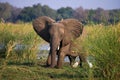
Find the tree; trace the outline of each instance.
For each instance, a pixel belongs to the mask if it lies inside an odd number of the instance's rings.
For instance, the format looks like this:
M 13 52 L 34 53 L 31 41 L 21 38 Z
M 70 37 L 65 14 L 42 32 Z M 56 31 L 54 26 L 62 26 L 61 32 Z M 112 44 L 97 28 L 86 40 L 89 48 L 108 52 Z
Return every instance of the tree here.
M 114 10 L 109 10 L 109 21 L 108 19 L 109 23 L 110 23 L 114 24 L 118 22 L 120 22 L 120 9 L 112 9 Z
M 58 20 L 62 19 L 71 18 L 73 17 L 73 13 L 74 11 L 71 7 L 67 7 L 65 8 L 63 7 L 57 10 L 58 15 L 57 18 Z
M 42 11 L 46 17 L 47 16 L 48 16 L 54 19 L 56 19 L 57 13 L 57 12 L 49 7 L 50 6 L 45 5 L 42 7 Z
M 0 3 L 0 18 L 2 18 L 6 21 L 10 19 L 9 18 L 11 17 L 12 6 L 10 4 L 6 3 Z
M 44 14 L 42 10 L 42 5 L 40 4 L 36 4 L 38 5 L 33 5 L 34 15 L 35 13 L 35 18 L 41 16 L 45 15 Z
M 97 8 L 95 12 L 95 14 L 94 21 L 98 23 L 104 22 L 108 21 L 108 14 L 106 10 L 105 12 L 105 10 L 101 8 Z
M 94 21 L 95 14 L 95 10 L 91 9 L 88 11 L 88 20 L 89 22 L 87 23 L 93 23 Z
M 50 8 L 48 8 L 50 7 L 46 5 L 42 6 L 40 5 L 42 4 L 36 4 L 38 5 L 33 5 L 33 7 L 25 7 L 21 12 L 18 17 L 18 20 L 21 20 L 25 22 L 29 22 L 36 18 L 40 16 L 48 16 L 54 19 L 56 18 L 56 13 L 57 15 L 56 11 Z
M 18 20 L 23 20 L 21 21 L 27 22 L 31 21 L 36 17 L 34 11 L 32 7 L 25 7 L 18 16 L 18 18 L 17 16 Z
M 12 7 L 11 17 L 10 17 L 9 21 L 14 22 L 18 21 L 17 20 L 17 18 L 20 13 L 22 9 L 20 8 Z
M 84 8 L 80 7 L 76 9 L 74 13 L 74 17 L 79 20 L 82 21 L 88 20 L 87 19 L 88 15 L 88 11 L 83 9 Z

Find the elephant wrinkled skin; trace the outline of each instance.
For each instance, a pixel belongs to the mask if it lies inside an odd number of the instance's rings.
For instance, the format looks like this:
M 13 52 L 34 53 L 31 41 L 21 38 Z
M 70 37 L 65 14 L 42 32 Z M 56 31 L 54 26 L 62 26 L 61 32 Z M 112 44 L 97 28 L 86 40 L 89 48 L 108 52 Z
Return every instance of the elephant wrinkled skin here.
M 45 16 L 41 16 L 43 17 L 40 17 L 34 20 L 33 23 L 33 27 L 37 34 L 41 37 L 46 41 L 50 43 L 50 48 L 49 55 L 47 61 L 47 65 L 53 68 L 54 67 L 56 66 L 56 55 L 58 55 L 57 67 L 59 68 L 62 67 L 62 62 L 65 56 L 68 56 L 66 55 L 70 53 L 65 53 L 69 51 L 67 50 L 66 49 L 67 46 L 69 49 L 71 42 L 72 44 L 72 41 L 76 39 L 81 35 L 83 30 L 83 26 L 82 23 L 75 19 L 67 19 L 57 22 L 49 17 Z M 58 49 L 59 46 L 59 51 Z

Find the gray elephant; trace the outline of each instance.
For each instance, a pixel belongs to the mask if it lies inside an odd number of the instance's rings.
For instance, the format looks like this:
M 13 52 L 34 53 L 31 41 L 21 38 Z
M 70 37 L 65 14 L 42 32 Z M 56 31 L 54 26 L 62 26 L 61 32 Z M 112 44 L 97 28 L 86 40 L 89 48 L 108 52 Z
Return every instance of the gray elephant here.
M 82 23 L 75 19 L 67 19 L 57 22 L 49 17 L 45 16 L 41 16 L 43 17 L 40 17 L 34 20 L 33 23 L 33 27 L 37 34 L 41 37 L 46 41 L 50 43 L 50 50 L 49 55 L 47 61 L 47 65 L 53 68 L 54 67 L 56 66 L 56 55 L 58 55 L 57 67 L 59 68 L 62 67 L 62 62 L 64 58 L 64 57 L 68 55 L 68 53 L 65 53 L 65 48 L 67 47 L 71 47 L 68 45 L 70 45 L 72 41 L 79 37 L 82 33 L 83 29 L 83 27 Z M 59 50 L 58 48 L 59 46 Z

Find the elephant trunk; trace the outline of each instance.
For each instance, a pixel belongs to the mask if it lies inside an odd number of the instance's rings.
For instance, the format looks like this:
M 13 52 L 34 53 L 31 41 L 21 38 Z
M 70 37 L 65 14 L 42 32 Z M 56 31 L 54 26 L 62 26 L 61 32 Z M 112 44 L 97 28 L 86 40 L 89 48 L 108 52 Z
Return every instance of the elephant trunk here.
M 52 68 L 56 66 L 56 57 L 58 49 L 58 45 L 59 47 L 60 45 L 58 38 L 52 37 L 52 40 L 50 42 L 50 48 L 51 60 L 51 66 L 49 67 L 53 67 Z

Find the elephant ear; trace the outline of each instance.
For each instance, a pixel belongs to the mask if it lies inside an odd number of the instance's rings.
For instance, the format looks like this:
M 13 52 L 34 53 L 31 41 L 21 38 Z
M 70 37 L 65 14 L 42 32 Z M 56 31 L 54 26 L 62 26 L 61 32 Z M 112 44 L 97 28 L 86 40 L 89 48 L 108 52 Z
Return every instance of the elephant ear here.
M 77 38 L 82 34 L 83 28 L 83 24 L 79 21 L 75 19 L 67 19 L 63 20 L 59 23 L 62 23 L 65 27 L 65 32 L 64 30 L 65 33 L 63 41 L 63 45 L 65 45 L 69 43 Z
M 50 37 L 49 34 L 48 30 L 51 24 L 55 22 L 55 20 L 51 19 L 52 18 L 45 16 L 41 16 L 43 17 L 40 17 L 34 20 L 33 23 L 33 27 L 37 34 L 41 37 L 46 41 L 49 42 Z

